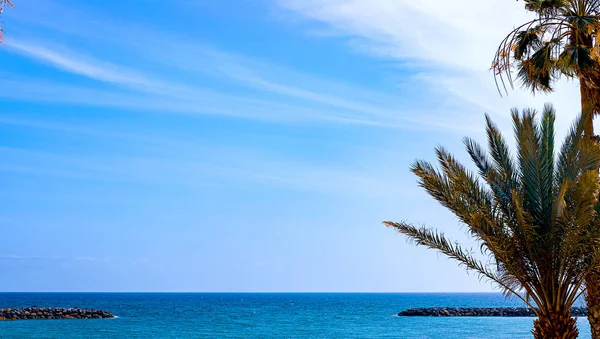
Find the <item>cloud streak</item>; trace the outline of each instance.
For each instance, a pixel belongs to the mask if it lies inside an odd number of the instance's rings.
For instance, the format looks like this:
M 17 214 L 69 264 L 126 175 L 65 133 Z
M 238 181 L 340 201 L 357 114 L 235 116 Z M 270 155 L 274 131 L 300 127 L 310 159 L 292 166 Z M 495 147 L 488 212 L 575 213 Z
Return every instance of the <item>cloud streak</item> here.
M 467 0 L 444 2 L 433 0 L 412 1 L 406 0 L 276 0 L 279 7 L 287 13 L 305 20 L 307 33 L 316 30 L 329 30 L 329 36 L 345 37 L 349 45 L 362 53 L 399 61 L 399 68 L 417 71 L 422 82 L 416 84 L 425 91 L 439 93 L 448 99 L 437 108 L 442 111 L 463 112 L 454 115 L 455 121 L 470 125 L 474 116 L 481 116 L 485 111 L 493 115 L 507 131 L 510 125 L 507 118 L 510 107 L 541 107 L 545 101 L 553 101 L 559 113 L 558 120 L 560 130 L 566 129 L 579 110 L 572 99 L 577 96 L 576 84 L 564 81 L 558 84 L 556 94 L 532 97 L 530 93 L 517 89 L 509 92 L 509 96 L 504 98 L 499 96 L 493 80 L 493 75 L 489 70 L 494 53 L 501 40 L 515 25 L 526 21 L 531 16 L 524 10 L 521 2 L 492 1 L 486 6 L 476 6 Z
M 66 49 L 59 51 L 43 47 L 38 43 L 20 42 L 14 38 L 7 46 L 12 50 L 22 55 L 37 59 L 42 62 L 47 63 L 62 70 L 94 79 L 100 81 L 116 84 L 137 87 L 141 87 L 148 86 L 149 80 L 145 79 L 141 76 L 129 73 L 128 71 L 107 63 L 102 63 L 97 60 L 85 60 L 87 57 L 75 53 Z
M 0 95 L 7 99 L 28 100 L 66 104 L 111 107 L 135 110 L 217 115 L 265 121 L 327 123 L 411 129 L 426 129 L 469 130 L 471 126 L 452 123 L 451 111 L 440 116 L 436 109 L 426 109 L 415 105 L 393 91 L 382 92 L 302 74 L 271 63 L 225 52 L 194 41 L 149 29 L 129 30 L 117 23 L 105 25 L 124 33 L 127 38 L 118 39 L 109 34 L 99 35 L 92 27 L 96 23 L 110 20 L 99 15 L 93 20 L 84 20 L 86 13 L 78 13 L 65 19 L 45 24 L 46 29 L 83 36 L 114 46 L 127 45 L 129 53 L 133 53 L 141 60 L 147 60 L 159 65 L 159 68 L 142 69 L 134 65 L 128 65 L 111 54 L 88 55 L 57 43 L 48 46 L 42 39 L 13 37 L 7 44 L 8 49 L 23 56 L 85 78 L 114 86 L 110 88 L 98 88 L 88 83 L 76 86 L 59 83 L 46 84 L 40 79 L 13 79 L 1 85 Z M 205 84 L 207 77 L 223 84 L 218 91 Z M 405 79 L 406 83 L 419 82 L 419 78 Z M 429 115 L 433 119 L 422 119 Z
M 113 262 L 118 261 L 131 264 L 139 264 L 144 263 L 148 260 L 145 258 L 130 258 L 126 257 L 120 258 L 115 258 L 105 257 L 103 258 L 91 256 L 77 256 L 51 255 L 30 255 L 8 254 L 0 254 L 0 260 L 30 261 L 49 260 L 55 261 L 86 262 L 106 262 L 111 261 Z
M 40 259 L 44 259 L 44 257 L 36 255 L 25 255 L 7 254 L 3 254 L 5 255 L 0 255 L 0 259 L 22 260 Z
M 83 157 L 14 148 L 0 147 L 0 154 L 6 162 L 0 166 L 0 172 L 87 181 L 112 182 L 127 182 L 148 185 L 174 185 L 196 191 L 199 188 L 212 185 L 216 182 L 247 182 L 279 188 L 316 193 L 351 196 L 366 196 L 374 198 L 383 198 L 398 194 L 389 192 L 390 184 L 401 188 L 402 182 L 390 171 L 366 167 L 360 168 L 348 169 L 346 164 L 337 166 L 278 160 L 264 156 L 250 150 L 239 149 L 226 151 L 229 160 L 224 160 L 221 152 L 200 151 L 202 160 L 170 156 L 166 153 L 152 157 L 130 156 Z M 409 189 L 405 194 L 411 194 Z
M 106 51 L 100 50 L 84 52 L 55 40 L 51 45 L 39 37 L 13 37 L 7 44 L 8 49 L 26 59 L 77 76 L 77 80 L 70 83 L 40 78 L 37 74 L 10 76 L 0 83 L 0 97 L 17 101 L 86 107 L 97 107 L 155 114 L 175 113 L 192 118 L 208 115 L 298 125 L 346 125 L 352 127 L 369 127 L 373 129 L 441 130 L 464 134 L 477 128 L 473 119 L 463 119 L 462 106 L 441 108 L 426 105 L 429 91 L 418 97 L 407 98 L 393 89 L 380 91 L 310 75 L 250 57 L 228 53 L 167 32 L 154 34 L 151 30 L 128 30 L 119 22 L 107 26 L 125 32 L 123 41 L 111 34 L 100 35 L 91 27 L 106 20 L 100 13 L 94 21 L 84 20 L 85 15 L 72 15 L 48 24 L 47 29 L 61 34 L 78 35 L 106 44 Z M 214 153 L 201 147 L 189 147 L 186 143 L 144 136 L 149 130 L 124 134 L 53 122 L 19 119 L 7 115 L 0 118 L 0 124 L 131 141 L 132 145 L 151 144 L 156 147 L 150 155 L 83 156 L 13 147 L 0 148 L 0 154 L 10 160 L 0 166 L 0 171 L 35 176 L 48 176 L 78 180 L 174 184 L 189 187 L 203 186 L 209 177 L 221 180 L 250 182 L 289 189 L 339 194 L 379 196 L 387 194 L 390 183 L 400 184 L 392 171 L 363 167 L 360 163 L 380 163 L 391 169 L 395 163 L 393 156 L 382 158 L 361 154 L 361 159 L 341 161 L 334 165 L 326 165 L 289 154 L 273 155 L 243 147 L 218 147 Z M 323 12 L 306 15 L 323 21 L 339 9 L 344 17 L 335 19 L 338 35 L 352 23 L 352 34 L 359 34 L 369 22 L 353 25 L 351 19 L 361 11 L 366 2 L 355 1 L 344 5 L 333 2 L 331 6 L 321 6 Z M 384 41 L 392 32 L 381 28 L 368 28 L 361 37 L 366 41 Z M 415 87 L 427 87 L 432 80 L 426 73 L 404 77 L 403 83 Z M 135 59 L 123 59 L 113 52 L 126 44 Z M 289 10 L 300 13 L 309 7 L 291 2 L 284 5 Z M 456 79 L 445 77 L 440 80 L 450 83 Z M 203 160 L 198 160 L 188 154 L 199 154 Z M 381 8 L 396 8 L 391 3 Z M 167 149 L 177 154 L 166 156 Z M 465 91 L 458 91 L 467 101 Z M 397 37 L 390 41 L 406 41 Z M 446 96 L 456 95 L 444 90 Z
M 442 3 L 436 0 L 409 1 L 379 0 L 276 0 L 280 7 L 309 19 L 325 24 L 327 29 L 331 30 L 331 34 L 355 39 L 350 41 L 355 46 L 368 52 L 384 56 L 423 63 L 427 62 L 432 66 L 460 67 L 464 70 L 479 71 L 490 66 L 492 57 L 489 53 L 494 51 L 501 38 L 512 29 L 514 24 L 524 21 L 528 18 L 520 3 L 500 1 L 492 1 L 486 6 L 475 6 L 469 0 L 460 0 L 449 3 Z M 469 19 L 465 21 L 466 13 Z M 499 13 L 503 15 L 493 15 Z

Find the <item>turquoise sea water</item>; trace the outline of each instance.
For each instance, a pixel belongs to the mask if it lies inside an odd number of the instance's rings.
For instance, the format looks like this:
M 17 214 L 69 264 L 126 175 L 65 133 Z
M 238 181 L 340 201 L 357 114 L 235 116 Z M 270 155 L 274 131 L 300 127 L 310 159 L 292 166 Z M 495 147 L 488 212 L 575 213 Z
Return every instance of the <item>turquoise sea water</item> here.
M 0 322 L 0 338 L 229 338 L 531 338 L 532 318 L 521 318 L 463 317 L 459 318 L 397 317 L 396 313 L 407 308 L 437 306 L 474 307 L 520 306 L 518 301 L 507 301 L 499 294 L 418 294 L 304 293 L 64 293 L 0 293 L 0 308 L 37 306 L 42 307 L 81 307 L 103 309 L 118 315 L 118 319 L 72 320 L 35 320 Z M 578 319 L 581 338 L 590 338 L 586 319 Z

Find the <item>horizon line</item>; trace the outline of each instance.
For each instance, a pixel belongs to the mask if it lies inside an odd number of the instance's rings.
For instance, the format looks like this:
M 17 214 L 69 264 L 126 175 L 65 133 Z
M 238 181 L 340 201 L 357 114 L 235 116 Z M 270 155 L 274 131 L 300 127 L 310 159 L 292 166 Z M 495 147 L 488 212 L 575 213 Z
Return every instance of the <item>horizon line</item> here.
M 360 291 L 337 291 L 333 292 L 329 291 L 277 291 L 0 291 L 0 294 L 32 293 L 67 293 L 78 294 L 91 293 L 98 294 L 102 293 L 109 294 L 111 293 L 116 294 L 502 294 L 502 292 L 496 292 L 492 291 L 488 292 L 454 292 L 450 291 L 432 292 L 378 292 L 372 291 L 368 292 Z

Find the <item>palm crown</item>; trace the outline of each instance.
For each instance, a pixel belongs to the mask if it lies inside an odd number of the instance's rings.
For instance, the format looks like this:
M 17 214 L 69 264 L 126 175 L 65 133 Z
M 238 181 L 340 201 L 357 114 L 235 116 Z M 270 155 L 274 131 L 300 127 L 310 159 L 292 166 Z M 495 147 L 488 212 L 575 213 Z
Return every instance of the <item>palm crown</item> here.
M 527 10 L 536 13 L 536 18 L 514 29 L 500 44 L 493 62 L 492 67 L 504 87 L 506 87 L 506 79 L 512 87 L 513 81 L 511 72 L 516 68 L 518 79 L 531 91 L 551 91 L 553 82 L 563 75 L 570 78 L 577 77 L 585 88 L 598 88 L 600 79 L 599 72 L 600 52 L 596 35 L 600 32 L 600 0 L 525 0 L 525 6 Z
M 536 111 L 526 110 L 521 114 L 515 109 L 512 114 L 517 148 L 516 159 L 511 156 L 507 143 L 490 118 L 486 115 L 489 157 L 473 139 L 465 138 L 466 148 L 479 173 L 479 179 L 442 148 L 436 150 L 441 169 L 437 169 L 428 162 L 418 160 L 411 169 L 419 178 L 420 185 L 435 199 L 454 213 L 481 245 L 482 253 L 489 255 L 490 262 L 485 263 L 435 230 L 415 227 L 407 223 L 384 222 L 421 245 L 436 249 L 498 284 L 505 293 L 517 296 L 534 309 L 539 318 L 535 326 L 538 335 L 550 331 L 553 326 L 564 326 L 563 333 L 577 333 L 569 310 L 582 291 L 583 280 L 600 258 L 600 253 L 595 246 L 600 238 L 599 230 L 590 223 L 597 218 L 596 204 L 599 187 L 599 179 L 596 171 L 600 157 L 600 147 L 588 138 L 583 137 L 583 127 L 590 115 L 580 117 L 573 126 L 555 160 L 554 139 L 554 110 L 548 104 L 543 111 L 540 124 L 536 120 Z

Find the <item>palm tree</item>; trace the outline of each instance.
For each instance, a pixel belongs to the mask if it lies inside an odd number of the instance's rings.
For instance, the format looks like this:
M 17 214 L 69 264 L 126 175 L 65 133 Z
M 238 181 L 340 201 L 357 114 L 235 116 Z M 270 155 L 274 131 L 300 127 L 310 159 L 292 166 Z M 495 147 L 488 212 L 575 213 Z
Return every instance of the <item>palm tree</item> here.
M 536 111 L 526 110 L 521 114 L 516 110 L 512 111 L 518 156 L 513 160 L 504 138 L 486 115 L 489 157 L 474 140 L 466 138 L 465 143 L 468 153 L 478 169 L 480 178 L 471 173 L 443 148 L 436 149 L 441 169 L 437 169 L 428 162 L 418 160 L 412 167 L 412 172 L 418 176 L 420 185 L 435 199 L 455 214 L 464 223 L 488 260 L 483 261 L 433 229 L 419 228 L 404 222 L 383 222 L 421 245 L 436 249 L 498 285 L 506 295 L 514 295 L 530 307 L 538 317 L 534 322 L 534 338 L 576 338 L 578 333 L 575 320 L 571 316 L 570 309 L 583 291 L 584 280 L 592 269 L 600 260 L 600 252 L 594 244 L 600 239 L 600 230 L 592 225 L 597 213 L 595 208 L 600 187 L 600 180 L 596 171 L 600 157 L 600 146 L 588 138 L 583 137 L 583 129 L 590 116 L 582 115 L 573 126 L 555 160 L 554 147 L 554 111 L 551 105 L 545 105 L 540 124 L 535 119 Z
M 506 88 L 506 82 L 513 86 L 512 72 L 516 70 L 517 77 L 523 85 L 534 93 L 538 91 L 548 92 L 553 90 L 553 83 L 562 76 L 572 79 L 578 77 L 581 96 L 581 112 L 589 112 L 594 115 L 600 113 L 600 49 L 598 37 L 600 33 L 600 0 L 525 0 L 525 8 L 537 14 L 536 18 L 514 29 L 501 43 L 496 53 L 492 66 L 495 72 L 497 85 Z M 587 293 L 588 316 L 593 338 L 600 339 L 600 274 L 589 276 L 586 283 Z M 591 118 L 583 129 L 588 137 L 594 137 L 593 122 Z
M 600 32 L 600 0 L 525 0 L 525 8 L 536 14 L 536 18 L 519 26 L 509 33 L 500 44 L 493 61 L 492 68 L 495 72 L 497 85 L 506 89 L 506 82 L 513 86 L 512 72 L 516 70 L 516 75 L 525 88 L 535 92 L 552 92 L 554 82 L 562 76 L 579 79 L 582 110 L 599 111 L 600 105 L 600 50 L 597 37 Z M 590 120 L 585 128 L 586 135 L 593 136 L 593 124 Z

